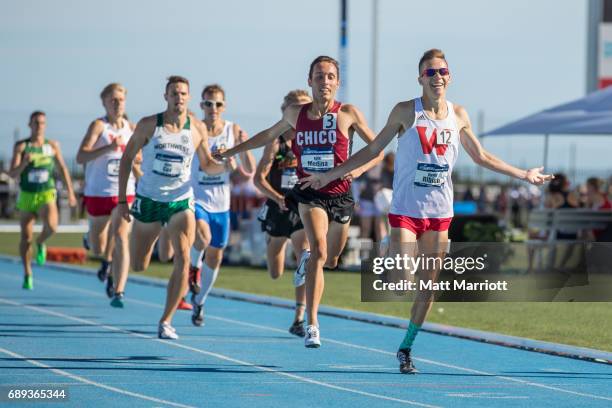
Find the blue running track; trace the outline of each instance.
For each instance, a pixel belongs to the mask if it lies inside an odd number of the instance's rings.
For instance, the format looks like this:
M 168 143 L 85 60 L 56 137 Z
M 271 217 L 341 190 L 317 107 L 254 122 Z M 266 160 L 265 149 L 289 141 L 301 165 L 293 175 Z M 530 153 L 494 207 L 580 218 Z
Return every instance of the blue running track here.
M 400 406 L 431 407 L 612 407 L 612 365 L 565 358 L 428 333 L 420 333 L 415 344 L 415 363 L 421 374 L 409 376 L 399 374 L 394 351 L 404 335 L 400 329 L 329 316 L 321 316 L 322 348 L 305 349 L 302 340 L 287 333 L 293 314 L 289 309 L 216 297 L 208 298 L 204 328 L 192 327 L 189 312 L 178 310 L 173 322 L 181 339 L 174 341 L 157 340 L 157 324 L 165 298 L 165 288 L 133 282 L 128 283 L 125 309 L 111 309 L 103 287 L 93 273 L 70 273 L 54 267 L 34 267 L 34 291 L 21 290 L 22 270 L 20 263 L 0 259 L 0 386 L 20 388 L 67 387 L 70 399 L 60 403 L 38 402 L 0 403 L 18 407 L 251 407 L 363 407 Z

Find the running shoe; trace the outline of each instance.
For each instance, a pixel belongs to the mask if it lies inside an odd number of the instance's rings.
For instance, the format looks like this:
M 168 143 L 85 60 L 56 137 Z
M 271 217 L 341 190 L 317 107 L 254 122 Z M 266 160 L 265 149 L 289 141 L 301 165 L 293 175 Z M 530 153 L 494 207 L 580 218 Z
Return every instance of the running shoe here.
M 110 268 L 111 264 L 109 262 L 105 261 L 101 261 L 101 265 L 97 273 L 97 276 L 100 281 L 103 282 L 110 276 Z
M 114 288 L 114 284 L 112 275 L 109 274 L 106 280 L 106 285 L 105 290 L 108 297 L 111 298 L 113 297 L 115 293 Z
M 201 305 L 197 303 L 195 294 L 191 294 L 191 304 L 193 308 L 192 317 L 191 315 L 192 324 L 199 327 L 203 325 L 204 323 L 204 306 L 203 304 Z
M 397 358 L 400 364 L 399 370 L 403 374 L 414 374 L 418 372 L 418 371 L 413 364 L 410 354 L 411 350 L 407 348 L 398 350 L 397 354 Z
M 305 347 L 310 348 L 319 348 L 321 344 L 320 337 L 320 332 L 318 327 L 313 325 L 309 325 L 306 327 L 305 342 Z
M 24 278 L 24 280 L 22 288 L 28 290 L 33 290 L 33 276 L 31 275 L 25 275 Z
M 176 330 L 168 323 L 160 323 L 158 327 L 158 338 L 162 339 L 175 340 L 179 339 L 179 337 L 176 333 Z
M 304 321 L 302 320 L 300 321 L 294 321 L 292 325 L 290 326 L 289 331 L 292 334 L 299 337 L 305 337 L 306 333 L 305 329 L 304 328 Z
M 189 290 L 194 294 L 199 294 L 201 289 L 201 269 L 196 267 L 196 266 L 191 265 L 189 269 Z
M 47 253 L 47 248 L 45 244 L 36 244 L 36 261 L 38 265 L 44 265 L 46 261 Z
M 83 247 L 87 250 L 91 250 L 88 237 L 88 233 L 83 234 L 82 243 Z
M 304 250 L 302 253 L 299 264 L 294 274 L 294 280 L 293 282 L 295 287 L 299 287 L 305 284 L 305 280 L 306 268 L 306 263 L 310 256 L 310 251 Z
M 124 294 L 122 293 L 115 293 L 110 303 L 111 306 L 115 308 L 124 308 Z
M 193 309 L 192 305 L 185 301 L 184 297 L 183 299 L 181 299 L 178 305 L 177 309 L 182 310 L 191 310 Z

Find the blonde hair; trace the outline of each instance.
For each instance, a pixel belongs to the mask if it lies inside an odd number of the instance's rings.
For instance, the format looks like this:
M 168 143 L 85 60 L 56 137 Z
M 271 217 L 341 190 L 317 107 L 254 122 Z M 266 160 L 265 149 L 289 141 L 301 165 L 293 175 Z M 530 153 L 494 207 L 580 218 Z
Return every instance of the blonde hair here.
M 289 106 L 298 103 L 300 98 L 302 97 L 307 98 L 311 101 L 311 98 L 308 92 L 304 90 L 300 89 L 290 91 L 284 98 L 281 107 L 281 111 L 283 111 Z
M 110 95 L 115 91 L 117 90 L 125 94 L 127 94 L 127 90 L 122 84 L 118 83 L 112 83 L 105 86 L 100 95 L 100 97 L 102 100 L 109 96 Z

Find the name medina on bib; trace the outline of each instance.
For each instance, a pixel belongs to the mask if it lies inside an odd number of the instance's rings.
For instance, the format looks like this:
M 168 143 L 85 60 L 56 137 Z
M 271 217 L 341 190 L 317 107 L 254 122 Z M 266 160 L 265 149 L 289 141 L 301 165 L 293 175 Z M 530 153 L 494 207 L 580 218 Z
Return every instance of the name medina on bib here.
M 297 129 L 295 139 L 297 145 L 301 150 L 301 167 L 305 172 L 310 173 L 325 172 L 331 170 L 334 166 L 334 146 L 337 141 L 337 113 L 327 113 L 322 118 L 322 130 L 305 130 Z

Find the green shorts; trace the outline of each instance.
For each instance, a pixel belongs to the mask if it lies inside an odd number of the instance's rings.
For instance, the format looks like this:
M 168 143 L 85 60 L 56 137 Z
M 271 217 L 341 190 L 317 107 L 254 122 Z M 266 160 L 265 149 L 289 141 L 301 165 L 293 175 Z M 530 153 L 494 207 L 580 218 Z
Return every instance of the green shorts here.
M 57 195 L 55 188 L 50 190 L 36 192 L 20 191 L 19 193 L 18 200 L 16 206 L 17 209 L 23 212 L 28 212 L 37 213 L 44 206 L 56 200 L 56 193 Z
M 146 223 L 159 222 L 163 225 L 167 224 L 170 219 L 174 214 L 187 210 L 195 211 L 194 198 L 189 198 L 172 202 L 162 202 L 156 201 L 137 194 L 130 211 L 133 216 L 141 222 Z

